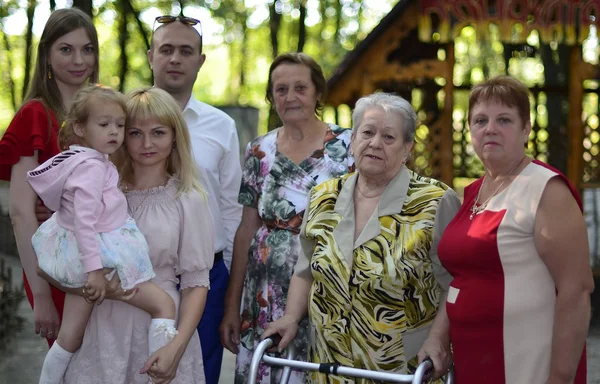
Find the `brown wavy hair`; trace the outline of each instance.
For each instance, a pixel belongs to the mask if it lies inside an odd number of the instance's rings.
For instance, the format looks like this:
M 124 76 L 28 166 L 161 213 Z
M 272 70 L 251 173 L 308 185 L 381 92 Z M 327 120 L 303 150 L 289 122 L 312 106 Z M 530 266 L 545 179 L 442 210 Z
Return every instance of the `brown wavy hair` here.
M 48 59 L 51 46 L 61 37 L 79 28 L 84 28 L 90 39 L 96 56 L 94 70 L 89 79 L 91 83 L 98 83 L 99 61 L 99 57 L 98 53 L 99 49 L 98 39 L 96 30 L 90 17 L 78 8 L 67 8 L 53 11 L 46 23 L 38 46 L 36 63 L 33 77 L 29 85 L 27 93 L 23 101 L 23 105 L 32 100 L 37 100 L 41 102 L 45 108 L 54 112 L 59 123 L 65 119 L 67 112 L 64 105 L 55 77 L 49 78 Z

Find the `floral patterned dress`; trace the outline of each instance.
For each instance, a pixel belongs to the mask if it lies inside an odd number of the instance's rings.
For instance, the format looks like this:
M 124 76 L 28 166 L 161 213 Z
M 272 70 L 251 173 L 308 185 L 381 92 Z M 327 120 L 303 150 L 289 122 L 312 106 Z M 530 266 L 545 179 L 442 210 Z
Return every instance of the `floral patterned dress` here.
M 245 206 L 256 208 L 263 223 L 252 240 L 249 250 L 249 258 L 242 299 L 242 329 L 240 348 L 236 363 L 235 383 L 247 383 L 252 354 L 267 324 L 283 316 L 285 309 L 289 284 L 300 250 L 298 235 L 311 188 L 324 181 L 346 174 L 354 169 L 354 161 L 349 152 L 351 130 L 330 124 L 322 147 L 297 165 L 277 150 L 278 129 L 255 139 L 249 144 L 246 153 L 239 202 Z M 301 322 L 295 342 L 298 359 L 307 360 L 307 319 Z M 262 364 L 259 369 L 258 383 L 280 383 L 281 371 Z M 293 372 L 289 383 L 305 383 L 305 375 L 301 372 Z

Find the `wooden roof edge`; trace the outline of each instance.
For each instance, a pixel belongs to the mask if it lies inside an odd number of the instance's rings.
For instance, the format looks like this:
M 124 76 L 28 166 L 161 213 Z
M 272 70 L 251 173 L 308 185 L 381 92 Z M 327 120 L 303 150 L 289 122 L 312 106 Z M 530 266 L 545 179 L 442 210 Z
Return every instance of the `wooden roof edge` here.
M 349 66 L 365 52 L 375 40 L 376 40 L 401 16 L 404 11 L 414 0 L 400 0 L 392 9 L 367 36 L 367 37 L 358 44 L 352 51 L 348 52 L 343 60 L 328 81 L 327 84 L 328 89 L 333 89 L 344 75 Z

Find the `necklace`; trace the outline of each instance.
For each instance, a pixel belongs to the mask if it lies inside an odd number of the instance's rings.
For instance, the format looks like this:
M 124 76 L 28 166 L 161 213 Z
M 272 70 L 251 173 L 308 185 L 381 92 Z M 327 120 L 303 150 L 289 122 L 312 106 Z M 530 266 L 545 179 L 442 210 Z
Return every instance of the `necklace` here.
M 490 201 L 498 192 L 505 184 L 508 178 L 504 180 L 484 202 L 480 204 L 479 201 L 481 192 L 483 189 L 487 179 L 485 174 L 484 178 L 481 186 L 477 194 L 475 201 L 470 210 L 471 213 L 469 217 L 472 221 L 474 217 L 485 209 Z M 507 174 L 507 176 L 511 176 L 512 174 L 518 167 L 523 161 L 525 157 L 515 165 Z

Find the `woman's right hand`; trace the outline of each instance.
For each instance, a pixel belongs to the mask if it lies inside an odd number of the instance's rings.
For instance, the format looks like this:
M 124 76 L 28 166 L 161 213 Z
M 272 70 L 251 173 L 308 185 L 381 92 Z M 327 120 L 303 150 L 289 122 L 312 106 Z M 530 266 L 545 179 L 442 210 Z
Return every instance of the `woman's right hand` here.
M 34 296 L 34 315 L 35 333 L 44 338 L 55 339 L 57 338 L 60 327 L 60 318 L 58 312 L 50 294 L 46 295 Z
M 241 323 L 241 318 L 239 314 L 239 310 L 232 309 L 226 308 L 224 316 L 219 328 L 220 337 L 222 345 L 233 354 L 237 354 L 239 350 Z
M 105 298 L 111 300 L 115 300 L 122 301 L 126 302 L 133 298 L 138 291 L 138 288 L 136 287 L 130 290 L 122 289 L 121 285 L 121 281 L 119 277 L 118 273 L 114 273 L 111 279 L 106 281 L 106 294 Z M 114 271 L 114 269 L 108 268 L 103 269 L 103 274 L 107 275 Z
M 277 347 L 279 352 L 283 351 L 295 337 L 297 333 L 298 325 L 298 321 L 290 315 L 286 314 L 274 322 L 268 324 L 266 329 L 263 334 L 261 338 L 263 340 L 273 335 L 278 334 L 282 337 Z
M 441 338 L 434 335 L 430 335 L 423 344 L 417 355 L 419 364 L 429 357 L 432 361 L 434 370 L 434 374 L 433 378 L 435 379 L 439 378 L 448 373 L 452 365 L 452 354 L 449 341 L 447 337 Z

